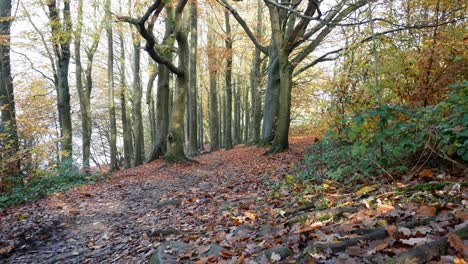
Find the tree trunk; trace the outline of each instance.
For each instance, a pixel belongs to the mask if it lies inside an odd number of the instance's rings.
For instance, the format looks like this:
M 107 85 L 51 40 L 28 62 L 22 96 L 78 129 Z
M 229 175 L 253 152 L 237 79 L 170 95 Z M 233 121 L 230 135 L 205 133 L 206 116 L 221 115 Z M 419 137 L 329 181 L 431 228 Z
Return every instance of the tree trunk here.
M 76 77 L 76 86 L 78 93 L 80 104 L 80 111 L 82 130 L 82 158 L 83 168 L 85 169 L 89 168 L 90 164 L 90 159 L 91 129 L 90 125 L 91 125 L 88 114 L 90 113 L 90 104 L 88 95 L 83 84 L 82 77 L 81 50 L 81 36 L 83 21 L 83 0 L 78 0 L 78 15 L 76 28 L 75 33 L 75 38 L 74 43 L 75 53 L 76 69 L 75 73 Z
M 139 36 L 133 36 L 134 41 L 133 46 L 133 72 L 134 70 L 133 79 L 133 103 L 134 107 L 133 112 L 134 125 L 135 141 L 134 143 L 135 157 L 134 165 L 137 166 L 143 164 L 144 156 L 144 136 L 142 115 L 141 111 L 142 105 L 142 86 L 141 82 L 140 61 L 141 54 L 140 45 L 140 41 L 138 40 Z
M 186 12 L 179 17 L 180 21 L 176 22 L 175 34 L 179 49 L 178 66 L 180 73 L 176 74 L 176 84 L 174 96 L 173 107 L 171 114 L 171 120 L 167 137 L 167 151 L 164 159 L 168 162 L 175 162 L 188 160 L 184 152 L 184 127 L 185 101 L 188 89 L 189 77 L 188 60 L 190 53 L 187 36 L 189 19 L 188 13 Z
M 243 134 L 244 142 L 247 143 L 248 143 L 250 130 L 250 116 L 249 99 L 249 91 L 252 89 L 248 89 L 247 86 L 243 93 L 244 101 L 244 136 Z
M 226 33 L 225 46 L 227 50 L 226 66 L 225 83 L 225 98 L 226 96 L 224 112 L 225 110 L 225 118 L 224 137 L 225 149 L 229 150 L 233 148 L 232 141 L 232 52 L 233 54 L 232 47 L 232 41 L 230 21 L 230 13 L 226 9 L 225 13 L 225 21 Z
M 277 118 L 278 112 L 279 103 L 280 83 L 280 79 L 278 59 L 276 50 L 273 46 L 270 50 L 268 70 L 267 81 L 263 113 L 263 118 L 262 139 L 263 143 L 267 144 L 271 143 L 275 135 L 275 126 Z
M 61 135 L 61 147 L 62 155 L 72 158 L 72 129 L 71 116 L 70 97 L 68 77 L 70 57 L 70 46 L 72 30 L 70 11 L 70 4 L 68 1 L 64 1 L 64 5 L 62 11 L 64 15 L 60 16 L 57 9 L 57 4 L 55 0 L 52 0 L 47 4 L 49 13 L 48 13 L 52 36 L 54 50 L 57 67 L 57 102 Z M 62 22 L 60 17 L 64 17 Z
M 196 155 L 198 152 L 198 138 L 197 134 L 198 132 L 197 125 L 198 127 L 197 108 L 197 58 L 198 54 L 197 50 L 198 42 L 198 29 L 197 31 L 198 23 L 198 12 L 197 1 L 191 1 L 191 5 L 190 14 L 191 18 L 190 23 L 190 43 L 189 82 L 190 86 L 188 96 L 188 126 L 189 142 L 188 151 L 189 155 Z
M 17 131 L 13 81 L 11 74 L 10 51 L 10 39 L 11 41 L 10 29 L 12 21 L 11 10 L 11 0 L 0 0 L 0 36 L 4 37 L 3 41 L 0 41 L 0 114 L 1 112 L 0 134 L 5 134 L 5 138 L 0 138 L 0 161 L 5 157 L 14 159 L 11 162 L 7 162 L 6 168 L 0 168 L 0 176 L 3 172 L 6 175 L 15 175 L 19 173 L 20 169 L 20 161 L 14 156 L 18 149 L 19 148 Z
M 170 96 L 170 70 L 164 65 L 159 64 L 159 72 L 157 88 L 156 109 L 156 128 L 155 139 L 152 144 L 152 149 L 148 159 L 148 163 L 155 160 L 166 153 L 167 145 L 167 138 L 169 126 L 169 110 L 171 97 Z M 174 9 L 171 7 L 167 7 L 165 12 L 169 15 L 166 17 L 165 28 L 165 37 L 162 44 L 167 47 L 169 51 L 161 54 L 165 57 L 171 58 L 171 54 L 170 49 L 174 46 L 174 41 L 171 35 L 174 29 Z
M 111 171 L 118 169 L 117 158 L 117 149 L 116 144 L 117 136 L 116 117 L 114 97 L 113 63 L 114 59 L 113 42 L 112 23 L 111 16 L 111 4 L 110 0 L 106 0 L 106 29 L 107 33 L 108 55 L 108 73 L 108 105 L 109 109 L 110 131 L 110 137 L 109 141 L 110 147 L 110 167 Z
M 127 108 L 127 93 L 128 95 L 125 73 L 125 45 L 123 31 L 122 29 L 119 30 L 120 48 L 120 94 L 121 114 L 122 128 L 123 132 L 124 154 L 124 165 L 126 169 L 132 167 L 133 145 L 132 135 L 130 121 L 130 114 Z
M 280 86 L 279 109 L 278 118 L 276 126 L 275 136 L 270 150 L 268 152 L 273 153 L 281 152 L 289 148 L 289 143 L 288 139 L 289 133 L 290 119 L 291 99 L 292 77 L 293 68 L 289 63 L 287 54 L 280 54 L 278 58 L 279 59 L 280 81 L 281 86 Z
M 217 80 L 217 67 L 215 59 L 214 49 L 215 45 L 214 38 L 214 34 L 213 30 L 209 27 L 208 36 L 208 49 L 209 53 L 208 58 L 209 82 L 210 88 L 209 98 L 210 112 L 210 120 L 209 124 L 210 132 L 210 151 L 218 150 L 220 146 L 219 145 L 219 134 L 220 134 L 218 106 Z
M 155 124 L 156 116 L 155 107 L 154 96 L 153 92 L 154 82 L 158 74 L 157 66 L 156 63 L 152 62 L 151 64 L 150 62 L 150 74 L 147 86 L 146 103 L 148 107 L 149 111 L 150 133 L 151 138 L 151 142 L 154 142 L 156 133 L 156 122 Z

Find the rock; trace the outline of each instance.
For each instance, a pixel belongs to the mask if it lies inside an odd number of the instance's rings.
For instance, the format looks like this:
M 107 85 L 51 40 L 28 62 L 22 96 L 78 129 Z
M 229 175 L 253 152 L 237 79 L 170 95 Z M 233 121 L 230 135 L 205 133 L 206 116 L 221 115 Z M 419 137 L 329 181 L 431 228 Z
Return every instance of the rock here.
M 0 255 L 8 254 L 9 253 L 15 249 L 15 246 L 13 242 L 11 241 L 0 241 Z
M 225 250 L 226 249 L 214 243 L 212 244 L 210 244 L 208 251 L 205 252 L 200 255 L 203 257 L 213 256 L 218 257 L 223 250 Z
M 191 245 L 183 242 L 177 241 L 167 241 L 169 242 L 164 242 L 164 243 L 157 247 L 156 252 L 151 256 L 150 260 L 150 264 L 164 264 L 177 263 L 178 257 L 183 251 L 191 250 L 192 246 Z
M 199 184 L 199 188 L 204 191 L 210 191 L 212 189 L 211 184 L 210 184 L 206 182 L 203 182 Z
M 260 261 L 261 260 L 263 255 L 264 255 L 269 259 L 267 260 L 271 260 L 271 258 L 272 254 L 276 254 L 280 256 L 282 260 L 287 257 L 292 256 L 293 254 L 292 250 L 286 247 L 274 247 L 276 248 L 272 248 L 262 251 L 255 259 L 256 261 Z
M 266 236 L 266 235 L 271 233 L 274 227 L 272 225 L 268 225 L 268 224 L 264 226 L 257 232 L 257 237 L 261 237 Z
M 168 228 L 170 229 L 155 229 L 155 230 L 151 232 L 150 236 L 153 237 L 162 236 L 177 235 L 181 234 L 180 230 L 172 229 Z
M 253 231 L 256 229 L 253 226 L 245 224 L 239 226 L 234 230 L 233 235 L 236 236 L 240 234 L 238 233 L 247 233 L 251 231 Z
M 162 201 L 155 205 L 155 209 L 159 209 L 168 206 L 178 206 L 182 204 L 182 200 L 178 199 L 169 199 L 171 200 L 166 200 Z

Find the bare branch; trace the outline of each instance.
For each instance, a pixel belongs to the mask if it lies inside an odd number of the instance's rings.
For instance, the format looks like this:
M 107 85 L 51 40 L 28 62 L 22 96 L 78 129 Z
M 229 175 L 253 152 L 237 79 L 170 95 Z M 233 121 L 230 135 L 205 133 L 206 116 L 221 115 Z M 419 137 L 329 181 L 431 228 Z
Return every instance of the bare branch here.
M 263 53 L 267 55 L 269 54 L 269 52 L 268 47 L 264 46 L 260 42 L 255 36 L 246 23 L 235 9 L 235 8 L 230 5 L 229 4 L 226 0 L 217 0 L 217 2 L 227 9 L 239 23 L 256 47 L 258 49 Z
M 427 25 L 413 25 L 407 26 L 403 25 L 402 27 L 381 32 L 376 33 L 350 45 L 345 47 L 330 51 L 325 53 L 306 65 L 299 69 L 300 70 L 295 71 L 294 76 L 296 76 L 302 73 L 308 69 L 321 62 L 334 60 L 346 53 L 340 54 L 335 57 L 329 58 L 330 55 L 339 53 L 343 51 L 348 51 L 362 44 L 371 40 L 375 37 L 378 37 L 398 32 L 406 30 L 415 29 L 419 29 L 432 28 L 458 22 L 457 20 L 453 20 L 442 23 Z

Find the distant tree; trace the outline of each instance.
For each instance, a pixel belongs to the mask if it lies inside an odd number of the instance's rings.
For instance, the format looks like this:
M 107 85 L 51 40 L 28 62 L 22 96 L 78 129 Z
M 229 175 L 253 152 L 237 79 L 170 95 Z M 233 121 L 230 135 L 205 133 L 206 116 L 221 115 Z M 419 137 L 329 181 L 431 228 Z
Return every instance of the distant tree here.
M 54 79 L 56 80 L 57 98 L 57 103 L 59 120 L 61 137 L 61 147 L 62 155 L 65 155 L 70 158 L 72 154 L 72 130 L 71 111 L 70 100 L 69 77 L 70 51 L 70 45 L 72 38 L 72 22 L 70 12 L 70 1 L 63 1 L 63 8 L 59 9 L 57 1 L 51 0 L 47 3 L 49 23 L 51 30 L 51 35 L 56 63 L 56 76 Z M 62 14 L 58 14 L 60 9 Z

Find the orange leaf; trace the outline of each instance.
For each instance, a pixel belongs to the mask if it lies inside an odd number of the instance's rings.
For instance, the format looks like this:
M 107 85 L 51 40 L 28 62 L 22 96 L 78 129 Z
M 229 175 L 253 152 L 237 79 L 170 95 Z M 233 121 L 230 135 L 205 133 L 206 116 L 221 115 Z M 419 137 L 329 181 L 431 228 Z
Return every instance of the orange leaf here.
M 386 230 L 390 237 L 394 238 L 394 235 L 398 232 L 398 228 L 397 227 L 393 225 L 390 225 L 386 227 Z
M 257 217 L 257 216 L 254 212 L 250 211 L 246 211 L 245 213 L 244 211 L 244 215 L 248 218 L 252 220 L 256 219 Z
M 433 172 L 431 170 L 425 169 L 419 174 L 419 177 L 422 179 L 433 179 L 434 177 Z

